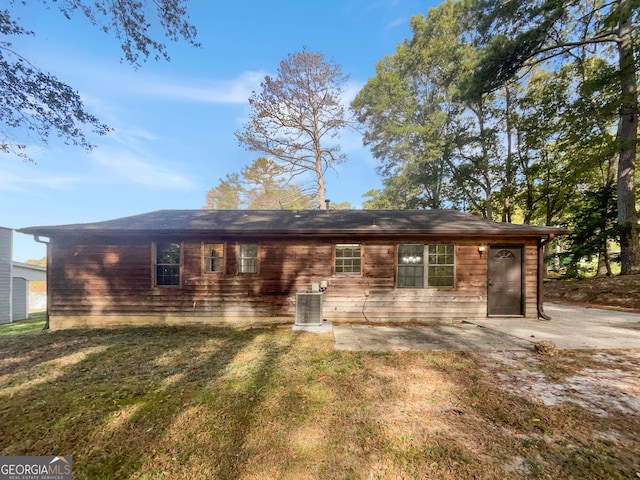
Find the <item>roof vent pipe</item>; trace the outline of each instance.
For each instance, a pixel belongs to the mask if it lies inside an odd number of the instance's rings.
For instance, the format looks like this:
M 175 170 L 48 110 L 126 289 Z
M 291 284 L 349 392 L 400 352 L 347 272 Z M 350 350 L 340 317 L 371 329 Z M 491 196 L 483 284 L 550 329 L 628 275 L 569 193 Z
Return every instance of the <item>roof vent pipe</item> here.
M 330 208 L 330 204 L 331 200 L 327 199 L 325 199 L 325 210 L 329 210 Z

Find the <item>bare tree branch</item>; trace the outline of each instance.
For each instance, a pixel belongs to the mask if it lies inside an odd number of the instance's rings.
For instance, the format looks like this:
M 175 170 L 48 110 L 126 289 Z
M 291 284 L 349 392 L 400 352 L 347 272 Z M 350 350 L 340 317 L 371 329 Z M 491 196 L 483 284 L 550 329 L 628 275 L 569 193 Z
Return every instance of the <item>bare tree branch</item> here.
M 343 161 L 345 156 L 339 153 L 338 145 L 327 145 L 325 140 L 336 138 L 341 129 L 349 125 L 341 102 L 342 88 L 348 78 L 334 62 L 326 62 L 321 53 L 307 51 L 306 46 L 301 52 L 289 55 L 287 60 L 280 62 L 277 78 L 266 76 L 261 85 L 261 93 L 254 92 L 249 101 L 252 111 L 249 120 L 241 131 L 236 132 L 236 137 L 241 145 L 249 150 L 262 152 L 288 166 L 292 177 L 310 173 L 315 179 L 316 191 L 320 208 L 325 208 L 325 193 L 324 174 L 326 170 Z

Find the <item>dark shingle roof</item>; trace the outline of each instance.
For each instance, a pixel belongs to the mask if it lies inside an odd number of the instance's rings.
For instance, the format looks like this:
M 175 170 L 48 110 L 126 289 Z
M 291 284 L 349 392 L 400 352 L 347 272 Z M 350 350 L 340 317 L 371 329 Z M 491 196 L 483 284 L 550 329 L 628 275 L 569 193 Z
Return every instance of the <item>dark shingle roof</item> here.
M 499 223 L 466 213 L 450 210 L 299 210 L 199 210 L 162 210 L 100 222 L 51 226 L 28 227 L 17 230 L 22 233 L 52 237 L 61 235 L 89 233 L 94 234 L 187 233 L 254 234 L 364 234 L 427 234 L 472 236 L 481 235 L 545 236 L 549 234 L 566 234 L 566 229 Z

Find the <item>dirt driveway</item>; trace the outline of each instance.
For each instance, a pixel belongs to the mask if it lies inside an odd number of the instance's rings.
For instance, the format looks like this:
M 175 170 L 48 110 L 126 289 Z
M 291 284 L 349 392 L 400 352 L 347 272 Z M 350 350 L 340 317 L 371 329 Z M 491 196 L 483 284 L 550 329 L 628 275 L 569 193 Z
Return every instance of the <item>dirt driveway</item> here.
M 559 349 L 622 349 L 640 348 L 640 314 L 546 303 L 545 310 L 552 321 L 533 320 L 518 318 L 489 318 L 473 322 L 455 322 L 433 326 L 388 326 L 356 325 L 334 325 L 335 349 L 341 350 L 531 350 L 536 343 L 543 341 L 553 342 Z

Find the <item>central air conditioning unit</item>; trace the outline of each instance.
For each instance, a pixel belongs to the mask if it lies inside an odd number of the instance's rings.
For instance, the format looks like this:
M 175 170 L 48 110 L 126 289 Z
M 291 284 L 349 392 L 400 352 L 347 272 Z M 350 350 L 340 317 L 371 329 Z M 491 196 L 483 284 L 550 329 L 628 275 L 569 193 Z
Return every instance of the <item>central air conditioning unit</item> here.
M 301 292 L 296 294 L 296 314 L 295 325 L 316 326 L 322 325 L 323 321 L 322 306 L 322 301 L 323 294 L 320 292 Z

